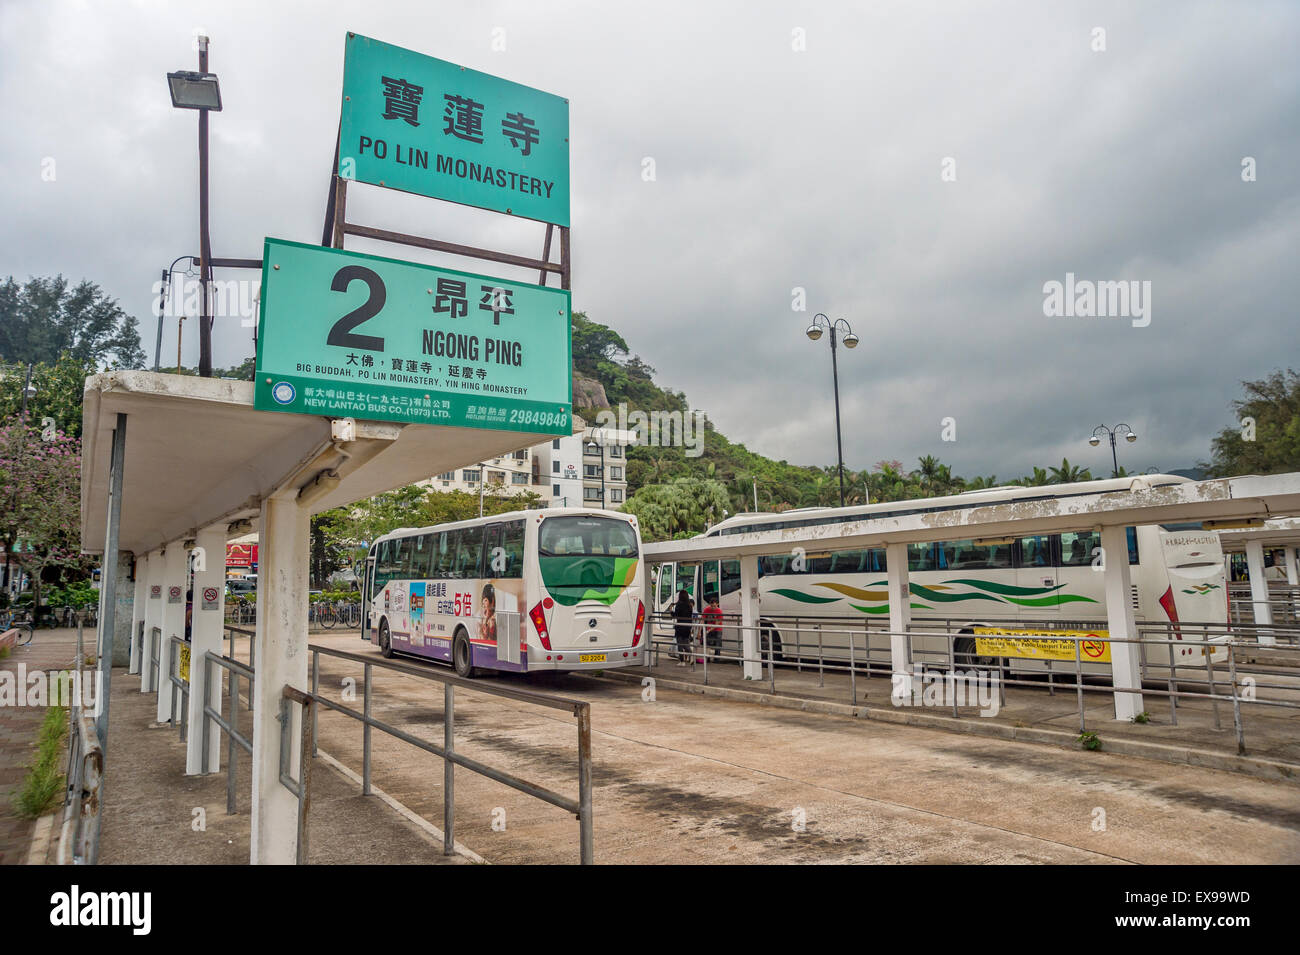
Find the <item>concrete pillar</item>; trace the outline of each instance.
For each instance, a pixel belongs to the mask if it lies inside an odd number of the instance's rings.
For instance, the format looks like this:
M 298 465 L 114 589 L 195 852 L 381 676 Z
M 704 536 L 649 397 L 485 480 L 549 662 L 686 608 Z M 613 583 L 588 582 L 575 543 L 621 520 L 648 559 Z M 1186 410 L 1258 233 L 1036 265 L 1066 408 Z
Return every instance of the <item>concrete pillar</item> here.
M 1247 540 L 1245 547 L 1255 626 L 1266 626 L 1273 623 L 1271 609 L 1268 599 L 1268 583 L 1265 574 L 1262 542 L 1256 540 Z M 1276 640 L 1273 634 L 1257 630 L 1257 641 L 1262 644 L 1274 644 Z
M 105 598 L 115 600 L 116 610 L 111 641 L 111 666 L 127 666 L 129 662 L 136 584 L 130 578 L 132 559 L 129 552 L 119 552 L 117 571 L 114 576 L 115 593 Z
M 1296 586 L 1300 585 L 1300 571 L 1298 573 L 1297 548 L 1289 545 L 1282 550 L 1285 556 L 1285 566 L 1287 582 L 1289 586 Z
M 279 781 L 281 745 L 280 702 L 286 684 L 309 692 L 307 647 L 309 511 L 298 503 L 292 490 L 266 499 L 261 507 L 254 700 L 250 856 L 251 864 L 295 864 L 297 837 L 297 800 Z M 293 706 L 294 725 L 290 737 L 295 751 L 289 762 L 291 776 L 300 779 L 299 740 L 301 712 Z
M 910 649 L 910 629 L 911 615 L 907 547 L 906 543 L 886 543 L 887 585 L 889 613 L 891 663 L 891 698 L 896 705 L 909 701 L 907 694 L 912 689 L 911 684 L 914 678 Z
M 1133 612 L 1130 570 L 1126 529 L 1123 525 L 1112 525 L 1101 528 L 1101 545 L 1104 557 L 1104 587 L 1106 600 L 1113 686 L 1119 688 L 1140 689 L 1140 649 L 1136 643 L 1118 643 L 1113 641 L 1134 639 L 1138 636 Z M 1131 720 L 1144 710 L 1141 693 L 1114 693 L 1115 720 Z
M 163 563 L 164 567 L 162 595 L 162 635 L 158 650 L 157 698 L 156 719 L 159 723 L 168 722 L 173 716 L 171 704 L 172 686 L 169 677 L 172 667 L 172 636 L 184 638 L 186 582 L 188 567 L 188 553 L 180 541 L 167 545 Z
M 146 553 L 137 557 L 135 567 L 134 597 L 131 618 L 131 646 L 127 672 L 135 674 L 140 672 L 140 664 L 142 653 L 142 642 L 141 631 L 145 618 L 148 601 L 149 558 Z
M 154 647 L 154 628 L 160 628 L 163 624 L 163 610 L 165 599 L 165 553 L 160 549 L 149 554 L 148 597 L 146 601 L 144 638 L 141 651 L 141 692 L 150 692 L 155 690 L 153 673 L 150 661 L 156 651 Z
M 745 679 L 760 681 L 763 677 L 763 667 L 759 659 L 762 655 L 760 636 L 758 626 L 760 619 L 758 557 L 754 555 L 740 557 L 741 587 L 741 633 L 742 655 L 745 659 L 742 670 Z
M 215 773 L 220 767 L 221 731 L 214 721 L 210 728 L 207 765 L 203 765 L 203 709 L 205 694 L 205 675 L 204 656 L 209 650 L 221 655 L 224 632 L 224 592 L 226 525 L 222 523 L 203 529 L 196 538 L 196 550 L 202 550 L 202 570 L 196 560 L 193 581 L 190 683 L 186 769 L 187 774 Z M 213 686 L 209 695 L 214 708 L 221 710 L 223 669 L 213 666 L 212 670 Z

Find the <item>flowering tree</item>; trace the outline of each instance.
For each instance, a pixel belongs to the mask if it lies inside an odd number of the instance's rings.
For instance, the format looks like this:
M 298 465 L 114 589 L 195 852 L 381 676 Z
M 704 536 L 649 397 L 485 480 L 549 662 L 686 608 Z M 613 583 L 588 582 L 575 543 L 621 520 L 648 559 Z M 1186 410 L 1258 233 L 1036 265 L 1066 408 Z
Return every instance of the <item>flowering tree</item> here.
M 0 425 L 0 540 L 5 544 L 6 562 L 17 560 L 32 577 L 37 607 L 41 578 L 48 570 L 58 568 L 60 580 L 83 578 L 96 560 L 80 553 L 80 441 L 58 430 L 45 434 L 39 429 L 27 426 L 20 418 L 7 418 Z

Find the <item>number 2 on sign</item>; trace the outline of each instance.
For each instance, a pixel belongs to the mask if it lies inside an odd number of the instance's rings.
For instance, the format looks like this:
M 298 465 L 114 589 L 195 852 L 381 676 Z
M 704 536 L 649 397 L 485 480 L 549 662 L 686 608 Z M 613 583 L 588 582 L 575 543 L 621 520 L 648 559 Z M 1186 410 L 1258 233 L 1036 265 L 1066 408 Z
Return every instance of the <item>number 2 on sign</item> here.
M 331 283 L 331 290 L 344 293 L 353 281 L 358 280 L 367 283 L 370 295 L 364 303 L 338 320 L 329 330 L 326 344 L 362 350 L 382 352 L 386 344 L 382 337 L 356 334 L 353 330 L 379 313 L 386 301 L 386 288 L 380 276 L 372 270 L 361 266 L 349 265 L 338 270 Z

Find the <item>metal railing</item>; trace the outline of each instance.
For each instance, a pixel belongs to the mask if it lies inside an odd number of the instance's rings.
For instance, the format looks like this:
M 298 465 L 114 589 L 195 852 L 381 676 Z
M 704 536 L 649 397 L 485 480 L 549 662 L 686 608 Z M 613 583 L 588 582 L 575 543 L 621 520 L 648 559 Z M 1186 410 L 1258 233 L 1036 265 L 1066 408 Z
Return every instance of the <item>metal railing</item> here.
M 1279 624 L 1300 624 L 1300 586 L 1288 584 L 1284 581 L 1267 581 L 1267 605 L 1273 622 Z M 1235 624 L 1253 624 L 1257 618 L 1256 609 L 1259 602 L 1255 601 L 1250 582 L 1232 582 L 1227 585 L 1229 597 L 1230 619 Z
M 154 626 L 151 630 L 150 649 L 150 685 L 154 693 L 160 692 L 159 682 L 158 678 L 160 662 L 159 658 L 162 635 L 162 629 Z
M 1242 706 L 1263 706 L 1300 709 L 1300 629 L 1276 625 L 1247 628 L 1201 623 L 1138 623 L 1135 637 L 1125 640 L 1063 634 L 1036 638 L 1066 641 L 1073 645 L 1073 658 L 1062 661 L 1027 661 L 1016 658 L 980 655 L 970 623 L 950 618 L 923 620 L 907 632 L 895 632 L 866 624 L 855 626 L 842 618 L 768 617 L 746 628 L 733 614 L 721 618 L 722 640 L 711 641 L 709 632 L 718 628 L 696 616 L 689 625 L 691 636 L 688 644 L 653 632 L 648 665 L 658 665 L 660 654 L 668 653 L 703 671 L 703 683 L 708 684 L 710 663 L 755 663 L 766 668 L 767 691 L 775 695 L 777 670 L 818 672 L 818 687 L 825 687 L 825 673 L 848 675 L 850 703 L 860 705 L 857 677 L 886 676 L 894 680 L 891 639 L 900 636 L 906 643 L 908 677 L 925 676 L 927 670 L 943 671 L 953 681 L 960 668 L 996 675 L 1000 706 L 1004 704 L 1007 685 L 1075 691 L 1080 733 L 1086 732 L 1084 693 L 1137 694 L 1168 698 L 1172 725 L 1176 725 L 1179 700 L 1209 700 L 1216 729 L 1222 729 L 1218 704 L 1231 702 L 1238 754 L 1246 753 Z M 1130 688 L 1111 685 L 1111 665 L 1088 662 L 1081 649 L 1089 643 L 1136 645 L 1139 659 L 1139 686 Z M 989 620 L 989 626 L 1036 630 L 1106 630 L 1105 621 Z M 746 657 L 740 635 L 747 630 L 757 631 L 758 655 Z M 1179 661 L 1175 651 L 1192 653 L 1195 664 Z M 953 718 L 961 715 L 955 692 L 950 705 Z M 1277 638 L 1277 643 L 1261 642 L 1260 635 Z M 1045 663 L 1040 671 L 1028 669 L 1036 663 Z M 659 623 L 677 623 L 660 615 Z M 931 647 L 916 646 L 924 637 Z
M 316 755 L 319 709 L 325 707 L 363 724 L 362 795 L 372 795 L 373 729 L 441 758 L 444 763 L 443 794 L 443 851 L 447 856 L 455 853 L 455 799 L 454 770 L 456 765 L 574 814 L 579 822 L 580 860 L 584 865 L 593 863 L 593 827 L 590 704 L 585 701 L 467 680 L 451 673 L 407 663 L 310 644 L 312 656 L 310 693 L 285 685 L 280 702 L 281 743 L 279 780 L 298 800 L 298 863 L 307 862 L 311 758 Z M 578 799 L 574 799 L 457 752 L 455 744 L 455 687 L 487 695 L 572 712 L 578 723 Z M 441 745 L 420 738 L 373 716 L 373 672 L 375 668 L 444 685 L 444 731 Z M 252 756 L 252 741 L 238 732 L 234 717 L 239 697 L 237 682 L 240 677 L 249 681 L 250 709 L 255 670 L 231 658 L 209 651 L 204 655 L 205 685 L 203 740 L 203 765 L 208 765 L 209 727 L 214 722 L 227 736 L 227 813 L 236 812 L 236 746 Z M 364 665 L 362 711 L 333 701 L 320 694 L 320 659 L 322 655 Z M 211 704 L 212 667 L 221 667 L 230 674 L 228 720 Z M 303 707 L 300 742 L 299 778 L 291 775 L 291 705 Z
M 581 864 L 593 863 L 593 822 L 591 768 L 591 725 L 589 702 L 474 681 L 440 670 L 314 645 L 309 646 L 312 653 L 312 700 L 317 704 L 310 715 L 313 722 L 320 706 L 343 714 L 363 724 L 363 754 L 362 795 L 371 794 L 372 732 L 374 728 L 444 760 L 443 813 L 444 855 L 454 854 L 454 813 L 455 807 L 454 766 L 459 766 L 576 815 L 579 823 Z M 456 688 L 573 713 L 578 723 L 578 796 L 576 800 L 464 755 L 455 749 L 455 692 Z M 444 685 L 444 730 L 442 746 L 419 738 L 372 715 L 372 673 L 376 668 Z M 320 656 L 323 655 L 364 665 L 364 711 L 359 711 L 319 695 Z M 304 738 L 316 739 L 314 730 L 304 732 Z
M 101 818 L 101 791 L 103 776 L 103 752 L 93 715 L 78 708 L 72 721 L 69 760 L 66 781 L 66 797 L 57 857 L 59 864 L 97 864 Z
M 180 676 L 182 653 L 189 650 L 190 644 L 179 637 L 173 635 L 170 639 L 172 647 L 169 664 L 170 702 L 170 722 L 179 728 L 179 735 L 182 742 L 187 742 L 189 697 L 190 687 L 188 679 Z M 179 719 L 177 712 L 178 696 L 181 704 Z
M 202 767 L 210 766 L 211 724 L 215 723 L 227 736 L 227 814 L 234 814 L 237 810 L 237 746 L 252 757 L 252 741 L 238 732 L 237 721 L 239 694 L 238 682 L 241 677 L 248 681 L 249 706 L 251 710 L 255 670 L 231 658 L 221 656 L 211 651 L 206 651 L 203 658 L 204 674 L 204 686 L 202 740 Z M 213 667 L 220 667 L 228 672 L 229 704 L 229 721 L 213 705 L 212 692 L 213 682 Z

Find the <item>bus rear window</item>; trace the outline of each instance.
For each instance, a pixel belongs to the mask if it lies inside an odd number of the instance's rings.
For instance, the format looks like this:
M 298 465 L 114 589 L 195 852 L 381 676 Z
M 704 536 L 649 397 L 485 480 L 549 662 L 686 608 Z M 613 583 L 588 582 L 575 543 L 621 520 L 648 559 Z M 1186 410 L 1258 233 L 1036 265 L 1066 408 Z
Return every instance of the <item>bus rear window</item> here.
M 569 556 L 598 556 L 635 557 L 638 553 L 636 533 L 629 523 L 608 518 L 591 518 L 574 516 L 543 519 L 539 533 L 539 555 L 546 557 Z

